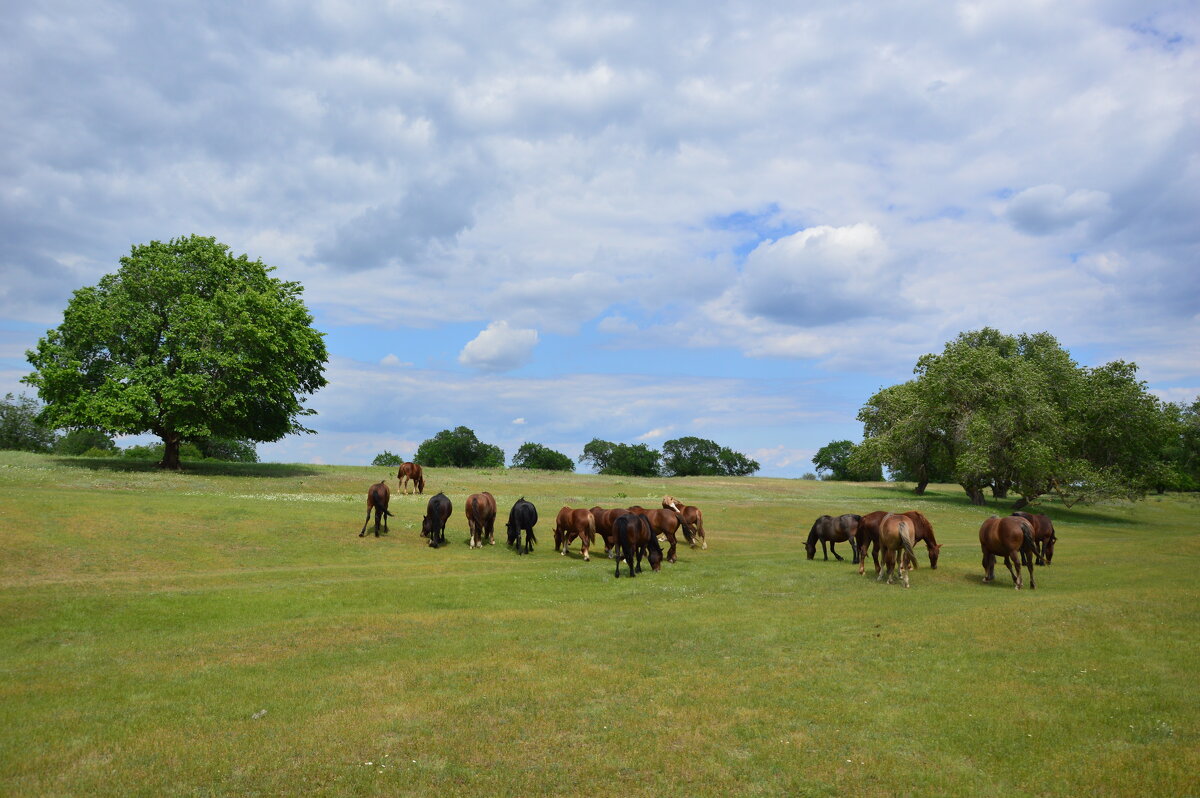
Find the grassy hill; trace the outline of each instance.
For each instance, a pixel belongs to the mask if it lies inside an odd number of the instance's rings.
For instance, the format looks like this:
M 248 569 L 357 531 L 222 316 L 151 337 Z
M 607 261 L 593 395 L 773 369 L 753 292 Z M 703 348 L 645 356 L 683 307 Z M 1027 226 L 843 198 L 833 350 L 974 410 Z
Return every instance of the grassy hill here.
M 1053 567 L 1037 569 L 1038 590 L 1015 592 L 1002 566 L 995 584 L 982 585 L 977 530 L 983 518 L 1008 506 L 971 507 L 955 486 L 936 486 L 920 499 L 898 487 L 753 478 L 640 479 L 512 471 L 428 470 L 426 497 L 393 495 L 390 536 L 359 538 L 367 487 L 395 469 L 290 465 L 194 466 L 179 475 L 129 463 L 0 453 L 0 795 L 930 795 L 1184 795 L 1200 793 L 1200 706 L 1195 683 L 1200 652 L 1198 500 L 1175 496 L 1085 508 L 1046 507 L 1060 533 Z M 679 549 L 679 562 L 635 579 L 614 579 L 611 560 L 555 554 L 550 533 L 559 506 L 656 506 L 666 492 L 704 509 L 709 550 Z M 931 518 L 943 547 L 939 569 L 913 571 L 911 590 L 877 583 L 848 562 L 805 560 L 803 539 L 817 514 L 918 508 Z M 487 489 L 496 496 L 503 515 L 523 495 L 542 513 L 537 552 L 521 558 L 502 545 L 470 551 L 462 506 L 468 493 Z M 431 551 L 418 536 L 424 501 L 440 489 L 455 502 L 446 547 Z

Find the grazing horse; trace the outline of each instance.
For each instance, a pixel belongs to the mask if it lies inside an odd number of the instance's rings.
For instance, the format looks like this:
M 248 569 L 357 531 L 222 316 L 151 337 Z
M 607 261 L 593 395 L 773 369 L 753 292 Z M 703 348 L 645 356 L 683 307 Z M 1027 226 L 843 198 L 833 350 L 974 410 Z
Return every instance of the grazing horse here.
M 941 545 L 936 542 L 932 525 L 920 511 L 912 510 L 902 514 L 914 521 L 915 529 L 914 543 L 923 541 L 926 545 L 927 552 L 931 569 L 936 569 L 940 553 Z M 910 560 L 905 552 L 904 561 L 907 568 L 912 569 L 917 567 L 916 559 Z
M 428 538 L 430 547 L 436 547 L 441 543 L 445 543 L 445 529 L 446 523 L 452 512 L 452 503 L 444 493 L 440 492 L 428 500 L 426 514 L 423 519 L 421 535 Z
M 872 549 L 871 554 L 874 564 L 876 573 L 880 572 L 878 530 L 879 522 L 889 513 L 885 511 L 875 511 L 861 516 L 856 533 L 856 538 L 859 551 L 860 576 L 865 572 L 865 565 L 868 548 Z
M 662 535 L 669 541 L 670 546 L 666 556 L 667 560 L 673 563 L 677 561 L 675 555 L 677 545 L 676 531 L 682 527 L 686 539 L 690 544 L 695 538 L 691 527 L 675 510 L 663 509 L 647 510 L 639 506 L 628 507 L 628 512 L 645 516 L 650 523 L 652 529 L 656 535 Z
M 691 542 L 692 548 L 696 548 L 699 540 L 699 547 L 707 550 L 706 535 L 704 528 L 702 513 L 698 507 L 683 504 L 669 495 L 663 497 L 663 508 L 675 510 L 687 524 L 692 527 L 694 533 Z
M 384 534 L 388 534 L 387 523 L 387 517 L 393 515 L 388 509 L 390 497 L 390 490 L 385 480 L 370 486 L 367 495 L 367 511 L 360 537 L 365 536 L 366 528 L 373 509 L 375 513 L 375 525 L 374 532 L 376 537 L 380 537 L 380 521 L 382 517 Z
M 859 560 L 856 533 L 862 516 L 854 514 L 844 514 L 835 518 L 828 515 L 823 515 L 816 519 L 810 530 L 806 543 L 807 559 L 811 560 L 815 558 L 816 545 L 819 540 L 826 562 L 830 550 L 838 562 L 845 559 L 836 552 L 835 543 L 849 541 L 853 558 L 852 562 L 857 564 Z M 826 551 L 827 541 L 830 547 Z
M 537 522 L 538 518 L 536 507 L 522 497 L 511 508 L 507 524 L 508 546 L 516 548 L 518 554 L 531 553 L 536 540 L 533 529 Z M 525 541 L 523 547 L 520 541 L 520 534 L 523 529 L 525 533 Z
M 985 573 L 984 582 L 993 582 L 995 564 L 997 555 L 1003 556 L 1005 564 L 1012 576 L 1016 590 L 1022 589 L 1021 566 L 1025 565 L 1029 572 L 1029 588 L 1035 590 L 1034 569 L 1035 548 L 1032 525 L 1027 519 L 1016 516 L 1001 517 L 992 516 L 982 523 L 979 534 L 983 558 L 982 563 Z
M 643 556 L 647 557 L 653 571 L 660 571 L 663 553 L 656 534 L 652 530 L 650 522 L 646 516 L 629 512 L 621 515 L 613 522 L 618 553 L 614 576 L 619 578 L 622 559 L 627 563 L 630 577 L 635 577 L 635 554 L 636 556 L 636 572 L 642 572 L 641 561 Z
M 568 506 L 563 506 L 557 515 L 554 533 L 555 547 L 565 557 L 571 543 L 577 538 L 581 541 L 583 560 L 590 561 L 589 550 L 595 536 L 596 528 L 594 516 L 588 509 L 574 509 Z
M 1053 555 L 1055 543 L 1057 539 L 1053 523 L 1047 515 L 1041 514 L 1033 514 L 1025 512 L 1013 512 L 1013 516 L 1022 517 L 1029 521 L 1033 530 L 1036 558 L 1036 565 L 1043 566 L 1050 566 Z
M 470 548 L 482 548 L 485 538 L 493 545 L 495 544 L 494 535 L 494 526 L 497 510 L 497 505 L 493 495 L 486 491 L 468 496 L 465 508 L 465 512 L 470 530 Z
M 905 588 L 909 587 L 908 571 L 902 564 L 897 562 L 901 550 L 915 562 L 916 557 L 913 547 L 915 535 L 915 524 L 911 518 L 901 514 L 887 513 L 878 523 L 878 544 L 884 555 L 884 564 L 886 568 L 887 583 L 892 584 L 893 574 L 899 564 L 899 570 Z M 876 581 L 883 581 L 884 573 L 881 569 Z
M 594 519 L 597 534 L 605 541 L 606 556 L 614 557 L 615 536 L 613 526 L 616 518 L 629 511 L 623 508 L 605 509 L 598 506 L 590 509 Z
M 410 480 L 415 491 L 422 494 L 425 486 L 422 467 L 414 462 L 406 462 L 401 464 L 397 473 L 397 477 L 400 481 L 401 492 L 408 493 L 406 488 Z

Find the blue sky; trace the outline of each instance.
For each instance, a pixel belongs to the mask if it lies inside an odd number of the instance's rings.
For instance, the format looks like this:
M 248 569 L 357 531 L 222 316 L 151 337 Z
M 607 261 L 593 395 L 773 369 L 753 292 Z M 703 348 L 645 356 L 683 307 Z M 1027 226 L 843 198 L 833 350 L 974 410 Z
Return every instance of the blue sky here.
M 908 378 L 917 358 L 965 330 L 1050 331 L 1084 366 L 1129 359 L 1162 398 L 1186 402 L 1200 395 L 1200 139 L 1197 48 L 1200 14 L 1195 2 L 1055 2 L 725 4 L 380 2 L 150 3 L 61 1 L 4 6 L 0 169 L 0 392 L 21 392 L 25 350 L 59 320 L 72 291 L 114 270 L 133 244 L 191 234 L 211 235 L 299 282 L 330 348 L 329 386 L 313 398 L 315 434 L 259 446 L 264 460 L 364 464 L 383 448 L 406 455 L 440 429 L 464 424 L 511 455 L 526 440 L 576 456 L 591 438 L 656 445 L 687 434 L 710 438 L 759 460 L 764 475 L 801 476 L 822 444 L 862 434 L 854 415 L 874 390 Z

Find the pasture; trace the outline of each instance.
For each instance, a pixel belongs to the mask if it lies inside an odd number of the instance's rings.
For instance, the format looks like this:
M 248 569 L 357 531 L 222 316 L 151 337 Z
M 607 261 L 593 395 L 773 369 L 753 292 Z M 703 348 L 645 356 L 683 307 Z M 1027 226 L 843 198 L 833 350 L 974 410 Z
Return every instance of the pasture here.
M 145 466 L 0 451 L 0 795 L 265 795 L 1199 795 L 1200 501 L 1185 495 L 1075 509 L 1044 505 L 1059 530 L 1054 565 L 1037 569 L 1037 590 L 1014 591 L 1004 567 L 984 586 L 977 532 L 984 516 L 1008 513 L 1008 502 L 972 508 L 957 486 L 935 486 L 920 499 L 896 486 L 750 478 L 640 479 L 536 472 L 427 469 L 425 496 L 400 494 L 393 469 L 289 465 L 195 466 L 178 475 Z M 679 546 L 679 562 L 616 580 L 610 559 L 553 552 L 553 522 L 560 506 L 656 506 L 665 492 L 703 509 L 709 550 Z M 804 539 L 818 514 L 921 509 L 944 545 L 938 570 L 930 571 L 922 544 L 910 589 L 879 584 L 846 562 L 805 560 Z M 498 503 L 497 546 L 469 549 L 464 499 L 486 489 Z M 504 545 L 503 522 L 520 495 L 540 511 L 536 552 L 519 557 Z M 392 489 L 389 536 L 360 538 L 367 487 L 386 476 Z M 427 498 L 441 489 L 454 503 L 445 546 L 431 550 L 418 535 Z

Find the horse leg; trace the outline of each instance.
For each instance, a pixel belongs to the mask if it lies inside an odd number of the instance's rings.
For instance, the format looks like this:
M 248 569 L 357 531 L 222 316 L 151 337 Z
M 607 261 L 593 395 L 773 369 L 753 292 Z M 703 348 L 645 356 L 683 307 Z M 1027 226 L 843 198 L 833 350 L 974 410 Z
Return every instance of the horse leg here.
M 848 541 L 851 547 L 852 555 L 852 564 L 857 564 L 860 562 L 858 542 L 855 536 L 851 536 Z
M 824 538 L 821 538 L 820 540 L 821 542 L 824 561 L 828 561 L 828 552 L 826 546 L 826 542 Z
M 375 507 L 375 513 L 374 534 L 377 539 L 380 535 L 380 522 L 382 513 L 379 507 Z
M 1008 569 L 1013 580 L 1015 589 L 1021 589 L 1022 583 L 1021 585 L 1020 566 L 1019 561 L 1016 562 L 1017 566 L 1015 572 L 1013 567 L 1014 563 L 1013 558 L 1008 554 L 1004 554 L 1004 563 Z
M 589 553 L 591 540 L 589 534 L 585 532 L 584 534 L 580 536 L 583 559 L 586 562 L 590 561 Z
M 1040 566 L 1045 566 L 1044 549 L 1044 541 L 1035 541 L 1036 564 Z M 1032 577 L 1031 582 L 1032 584 Z
M 366 527 L 371 515 L 372 507 L 368 506 L 363 526 L 359 536 L 361 537 L 365 536 Z
M 830 550 L 833 554 L 837 561 L 844 561 L 844 557 L 840 556 L 836 551 L 836 543 L 831 541 L 830 546 Z
M 667 556 L 668 561 L 672 563 L 676 563 L 676 552 L 677 542 L 675 533 L 672 529 L 667 535 L 670 544 Z

